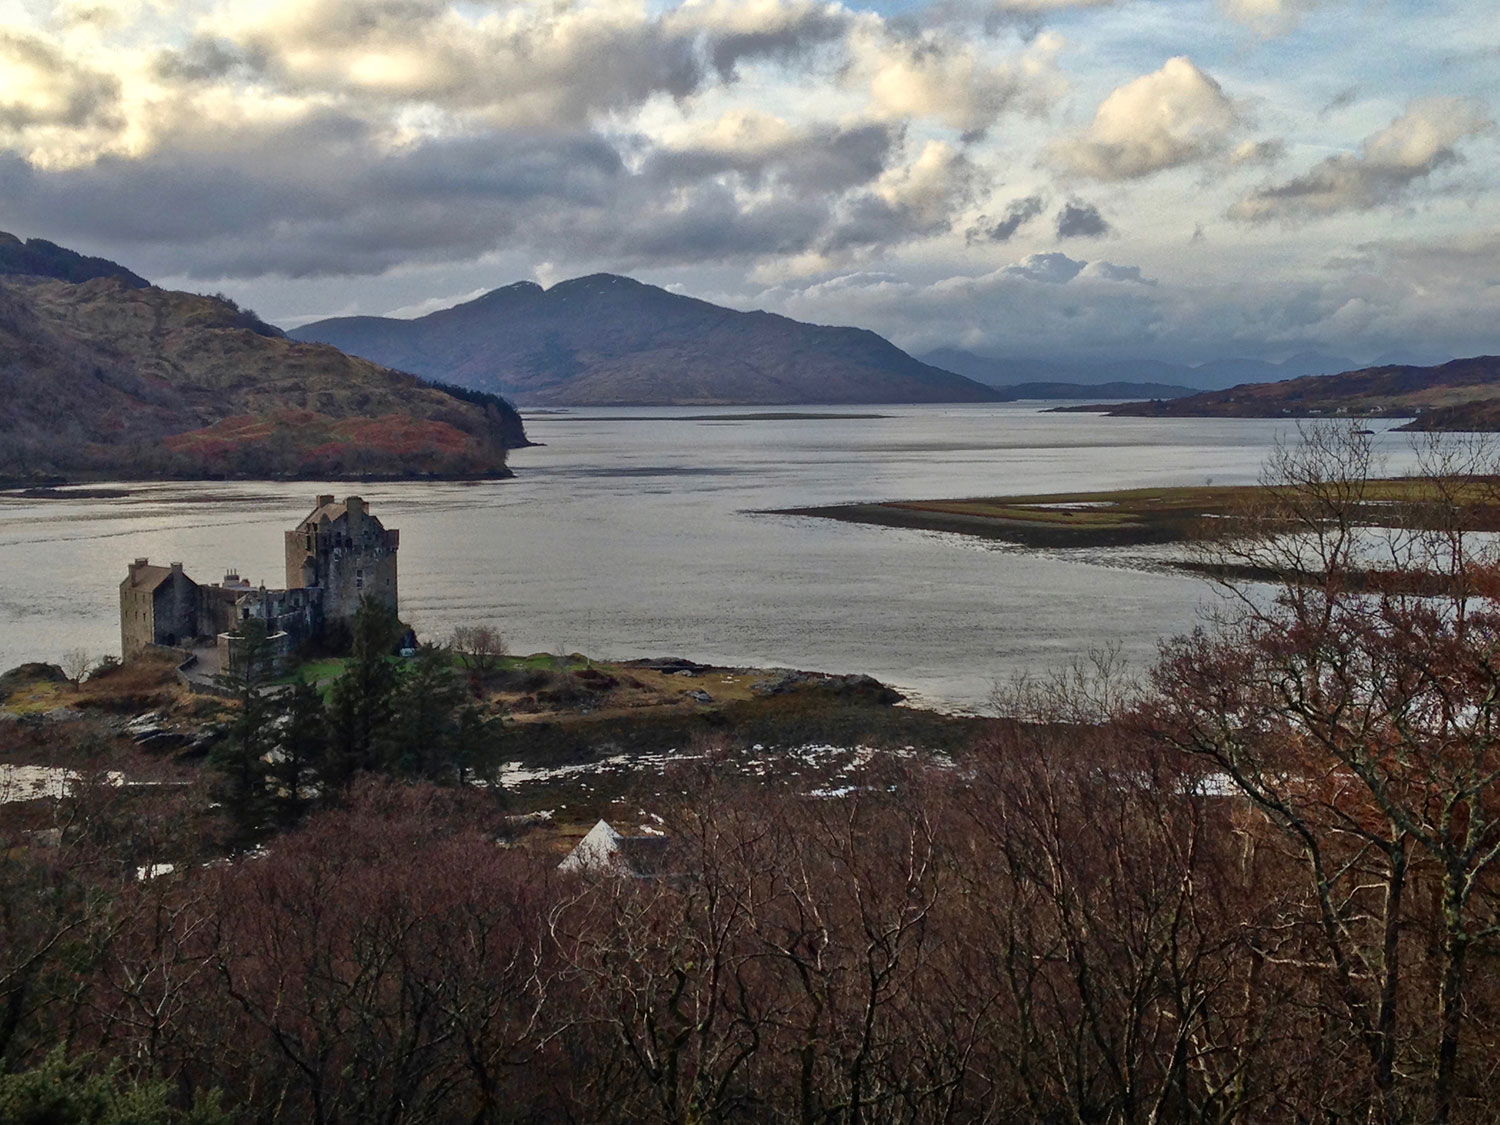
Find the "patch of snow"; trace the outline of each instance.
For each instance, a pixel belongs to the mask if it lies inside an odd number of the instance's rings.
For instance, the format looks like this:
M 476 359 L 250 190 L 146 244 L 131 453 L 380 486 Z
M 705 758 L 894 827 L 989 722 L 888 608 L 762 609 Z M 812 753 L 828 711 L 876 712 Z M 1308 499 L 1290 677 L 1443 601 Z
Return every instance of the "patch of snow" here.
M 55 766 L 0 764 L 0 804 L 46 798 L 58 799 L 69 796 L 81 777 L 75 770 Z M 103 775 L 104 784 L 115 786 L 127 784 L 124 775 L 116 770 Z

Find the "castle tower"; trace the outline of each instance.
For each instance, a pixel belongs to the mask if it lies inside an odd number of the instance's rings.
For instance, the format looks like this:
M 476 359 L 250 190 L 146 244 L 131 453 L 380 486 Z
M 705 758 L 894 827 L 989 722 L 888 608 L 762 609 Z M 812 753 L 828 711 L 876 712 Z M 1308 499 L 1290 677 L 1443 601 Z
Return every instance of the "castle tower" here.
M 378 518 L 370 514 L 363 499 L 353 495 L 337 503 L 333 495 L 320 495 L 312 512 L 294 529 L 286 532 L 286 583 L 288 589 L 314 587 L 321 591 L 322 614 L 326 622 L 351 622 L 364 598 L 369 597 L 385 602 L 394 612 L 399 610 L 397 588 L 397 554 L 400 532 L 386 529 Z

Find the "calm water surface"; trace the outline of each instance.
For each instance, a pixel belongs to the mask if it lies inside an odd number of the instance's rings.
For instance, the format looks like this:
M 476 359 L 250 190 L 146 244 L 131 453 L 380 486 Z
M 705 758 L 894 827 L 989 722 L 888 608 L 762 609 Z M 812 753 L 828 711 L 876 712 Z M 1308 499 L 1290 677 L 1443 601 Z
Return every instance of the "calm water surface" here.
M 506 482 L 343 485 L 235 483 L 132 485 L 127 499 L 0 500 L 0 669 L 81 646 L 95 653 L 118 652 L 117 587 L 129 559 L 182 560 L 198 581 L 214 581 L 229 569 L 272 586 L 283 584 L 282 531 L 304 516 L 318 492 L 362 492 L 386 524 L 400 529 L 402 616 L 436 637 L 460 622 L 494 622 L 517 651 L 579 650 L 602 656 L 681 655 L 704 661 L 868 672 L 931 701 L 957 707 L 981 707 L 997 681 L 1062 665 L 1091 647 L 1116 642 L 1138 663 L 1148 661 L 1159 638 L 1190 628 L 1212 592 L 1195 578 L 1136 567 L 1112 551 L 1029 551 L 962 537 L 761 514 L 754 510 L 840 502 L 1252 481 L 1283 424 L 1265 421 L 1116 419 L 1043 413 L 1039 403 L 990 406 L 870 408 L 882 418 L 736 419 L 745 410 L 616 409 L 531 416 L 527 432 L 545 445 L 512 455 L 517 478 Z M 1408 458 L 1401 434 L 1378 437 L 1398 468 Z

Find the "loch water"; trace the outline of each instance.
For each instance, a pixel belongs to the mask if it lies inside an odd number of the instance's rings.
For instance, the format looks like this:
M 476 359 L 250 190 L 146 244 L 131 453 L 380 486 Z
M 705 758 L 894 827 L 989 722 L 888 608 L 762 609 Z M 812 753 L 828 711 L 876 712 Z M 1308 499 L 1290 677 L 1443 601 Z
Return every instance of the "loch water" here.
M 437 638 L 458 623 L 494 623 L 515 651 L 576 651 L 612 658 L 673 655 L 714 663 L 865 672 L 900 686 L 920 700 L 957 709 L 983 709 L 997 682 L 1061 667 L 1092 649 L 1116 644 L 1137 668 L 1149 662 L 1161 637 L 1191 629 L 1216 596 L 1206 583 L 1151 563 L 1147 552 L 1124 550 L 1031 550 L 972 538 L 762 513 L 769 509 L 850 502 L 1179 485 L 1252 483 L 1277 438 L 1296 437 L 1289 424 L 1264 420 L 1130 419 L 1046 412 L 1051 403 L 757 410 L 743 408 L 605 409 L 530 414 L 527 429 L 539 446 L 514 452 L 509 481 L 345 484 L 236 482 L 127 483 L 119 499 L 0 497 L 0 669 L 81 647 L 98 654 L 118 651 L 117 586 L 131 558 L 184 562 L 197 581 L 217 581 L 227 570 L 274 587 L 284 583 L 282 532 L 302 518 L 319 492 L 362 493 L 387 526 L 401 529 L 400 577 L 403 617 Z M 1412 461 L 1409 443 L 1382 421 L 1375 441 L 1395 472 Z M 792 412 L 816 417 L 746 417 Z

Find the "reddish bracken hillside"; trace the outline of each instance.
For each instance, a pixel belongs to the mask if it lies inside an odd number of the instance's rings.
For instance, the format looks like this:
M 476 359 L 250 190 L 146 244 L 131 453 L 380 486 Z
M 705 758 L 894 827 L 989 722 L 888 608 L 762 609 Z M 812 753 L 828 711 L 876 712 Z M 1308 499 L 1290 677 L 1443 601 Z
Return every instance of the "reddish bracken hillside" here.
M 518 414 L 498 397 L 448 390 L 324 345 L 295 341 L 226 300 L 159 289 L 103 269 L 95 259 L 65 259 L 55 247 L 50 257 L 16 252 L 9 272 L 0 260 L 0 475 L 21 479 L 59 474 L 126 478 L 505 476 L 507 449 L 526 443 Z M 60 272 L 93 274 L 83 282 L 14 271 L 45 268 L 56 257 Z

